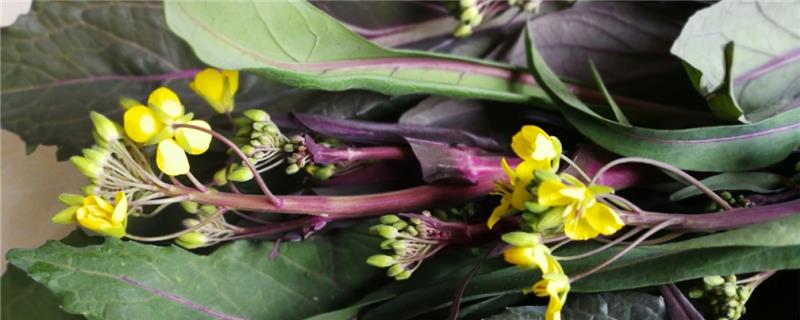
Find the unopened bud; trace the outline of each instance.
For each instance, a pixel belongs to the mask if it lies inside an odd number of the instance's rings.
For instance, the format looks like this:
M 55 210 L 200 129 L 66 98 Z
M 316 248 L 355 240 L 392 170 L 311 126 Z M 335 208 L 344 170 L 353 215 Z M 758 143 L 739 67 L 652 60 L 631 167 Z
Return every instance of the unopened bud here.
M 250 120 L 255 122 L 268 121 L 270 120 L 270 117 L 268 113 L 262 110 L 256 109 L 251 109 L 243 112 L 243 115 Z
M 389 267 L 395 263 L 395 259 L 390 256 L 386 255 L 372 255 L 374 256 L 370 256 L 367 260 L 367 263 L 373 266 L 384 268 Z
M 101 172 L 101 167 L 93 161 L 83 157 L 79 156 L 74 156 L 70 158 L 71 162 L 86 176 L 93 179 L 98 177 Z
M 540 235 L 538 234 L 517 231 L 503 234 L 501 238 L 505 242 L 514 246 L 519 247 L 533 247 L 539 244 L 541 239 Z
M 537 224 L 537 230 L 547 230 L 551 229 L 556 228 L 562 225 L 564 217 L 563 218 L 564 207 L 558 207 L 549 210 L 544 213 L 541 218 Z
M 723 278 L 720 276 L 708 276 L 703 278 L 703 281 L 707 286 L 712 287 L 721 285 L 725 282 Z
M 392 224 L 402 220 L 396 215 L 382 215 L 379 220 L 381 224 L 391 225 Z
M 89 148 L 83 149 L 83 153 L 86 158 L 100 165 L 104 163 L 112 153 L 104 148 L 98 147 L 93 148 Z
M 64 204 L 68 206 L 81 206 L 83 203 L 85 197 L 81 195 L 68 193 L 63 193 L 58 196 L 59 200 Z
M 314 177 L 321 180 L 326 180 L 330 178 L 333 175 L 335 167 L 333 164 L 329 164 L 320 168 L 314 173 Z
M 97 112 L 93 111 L 90 113 L 90 117 L 95 127 L 95 131 L 98 135 L 101 138 L 105 141 L 111 141 L 119 139 L 120 135 L 120 132 L 115 123 L 113 122 L 105 116 Z
M 175 241 L 177 244 L 187 249 L 194 249 L 202 246 L 206 244 L 208 240 L 206 236 L 198 232 L 189 232 L 178 237 Z
M 200 221 L 196 219 L 184 219 L 183 221 L 182 219 L 182 223 L 186 228 L 190 228 L 200 223 Z
M 460 24 L 454 32 L 453 35 L 456 38 L 464 38 L 469 37 L 472 33 L 472 28 L 470 25 L 464 24 Z
M 195 214 L 197 213 L 199 209 L 199 205 L 197 202 L 191 201 L 184 201 L 180 202 L 181 207 L 188 213 Z
M 388 250 L 392 249 L 392 243 L 393 243 L 397 240 L 391 239 L 386 239 L 380 243 L 380 248 L 384 250 Z
M 399 235 L 399 231 L 395 228 L 390 226 L 383 225 L 379 225 L 375 227 L 376 230 L 379 235 L 386 239 L 395 239 Z
M 410 270 L 404 270 L 404 271 L 395 276 L 395 279 L 399 281 L 409 279 L 412 273 Z
M 699 299 L 703 297 L 704 295 L 704 291 L 701 289 L 694 289 L 690 291 L 689 292 L 688 294 L 690 298 L 695 299 Z
M 404 228 L 408 227 L 408 223 L 407 223 L 404 221 L 398 221 L 391 225 L 395 228 L 399 230 L 403 230 Z
M 286 174 L 291 175 L 297 173 L 300 169 L 300 167 L 296 164 L 292 164 L 288 166 L 287 166 L 285 170 Z
M 406 241 L 402 240 L 398 240 L 398 241 L 393 242 L 391 246 L 396 252 L 404 252 L 407 247 L 407 245 Z
M 550 170 L 536 169 L 535 171 L 534 169 L 534 174 L 537 180 L 543 181 L 550 180 L 558 180 L 560 179 L 558 175 L 551 171 Z
M 215 173 L 213 177 L 213 181 L 214 185 L 219 186 L 221 186 L 227 184 L 227 170 L 226 168 L 222 168 Z
M 204 213 L 208 214 L 212 214 L 216 212 L 218 210 L 216 206 L 207 204 L 205 205 L 200 206 L 199 210 Z
M 253 174 L 249 167 L 245 166 L 240 166 L 228 173 L 227 178 L 229 180 L 239 182 L 243 182 L 248 181 L 254 178 Z
M 98 185 L 90 184 L 85 186 L 84 185 L 81 189 L 81 190 L 83 193 L 83 194 L 88 195 L 96 194 L 99 189 Z
M 401 264 L 395 264 L 393 265 L 387 269 L 387 276 L 390 277 L 394 277 L 405 271 L 406 271 Z
M 525 201 L 524 205 L 527 211 L 534 213 L 541 213 L 549 209 L 549 207 L 538 203 L 539 202 L 529 201 Z

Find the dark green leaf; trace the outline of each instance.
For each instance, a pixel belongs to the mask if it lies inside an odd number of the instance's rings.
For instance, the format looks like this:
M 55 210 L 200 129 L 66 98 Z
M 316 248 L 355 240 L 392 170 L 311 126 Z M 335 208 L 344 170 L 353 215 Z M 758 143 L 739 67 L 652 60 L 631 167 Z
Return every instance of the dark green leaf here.
M 672 164 L 683 169 L 702 171 L 739 171 L 763 167 L 781 161 L 800 144 L 800 109 L 792 110 L 754 124 L 731 126 L 708 127 L 682 130 L 659 130 L 636 127 L 628 127 L 602 117 L 572 94 L 545 63 L 532 40 L 529 36 L 529 63 L 537 81 L 557 103 L 563 106 L 562 111 L 568 119 L 580 132 L 599 145 L 618 154 L 651 158 Z
M 689 74 L 695 81 L 698 91 L 709 99 L 713 109 L 729 120 L 735 109 L 730 102 L 736 102 L 745 116 L 739 120 L 757 122 L 800 105 L 800 82 L 797 77 L 800 72 L 800 24 L 796 22 L 800 16 L 800 3 L 791 2 L 750 1 L 745 3 L 734 0 L 723 0 L 705 9 L 699 11 L 689 19 L 680 35 L 672 47 L 671 52 L 681 58 L 695 70 Z M 734 42 L 737 52 L 731 66 L 727 69 L 724 48 L 728 42 Z M 729 97 L 715 101 L 715 90 L 725 85 L 726 71 L 732 79 L 730 92 L 718 92 Z
M 634 292 L 612 292 L 599 294 L 584 294 L 570 295 L 562 313 L 563 319 L 578 320 L 613 320 L 622 319 L 655 320 L 667 319 L 665 304 L 662 298 L 644 293 Z M 506 312 L 488 318 L 488 320 L 539 320 L 544 319 L 545 306 L 523 306 L 509 308 Z
M 60 146 L 58 156 L 62 159 L 91 144 L 89 110 L 95 110 L 115 118 L 121 118 L 122 109 L 117 101 L 123 96 L 144 101 L 151 90 L 163 85 L 175 89 L 191 112 L 208 115 L 212 110 L 189 90 L 188 83 L 196 71 L 203 66 L 183 40 L 173 35 L 166 26 L 161 3 L 154 1 L 68 1 L 62 2 L 36 1 L 28 14 L 20 17 L 14 25 L 2 29 L 3 46 L 0 50 L 2 58 L 2 127 L 20 135 L 30 148 L 40 144 Z M 242 75 L 237 101 L 240 107 L 259 106 L 275 98 L 264 93 L 286 90 L 283 86 L 265 81 L 251 75 Z
M 763 172 L 741 172 L 739 173 L 733 172 L 731 173 L 724 173 L 706 178 L 700 181 L 713 190 L 726 190 L 749 191 L 759 193 L 770 193 L 779 191 L 786 187 L 787 179 L 783 176 L 775 174 Z M 677 191 L 670 195 L 670 201 L 679 201 L 694 196 L 703 194 L 700 190 L 693 186 L 687 186 Z
M 590 61 L 589 65 L 594 79 L 605 99 L 607 104 L 610 106 L 616 118 L 617 122 L 623 125 L 627 126 L 631 126 L 631 124 L 627 118 L 613 99 L 605 85 L 594 63 Z
M 157 319 L 169 314 L 171 319 L 195 319 L 203 317 L 216 317 L 260 319 L 269 318 L 294 319 L 303 318 L 351 303 L 368 281 L 383 278 L 380 271 L 365 264 L 365 259 L 378 247 L 375 238 L 360 234 L 350 233 L 327 237 L 319 237 L 300 243 L 281 243 L 279 256 L 271 262 L 268 257 L 274 243 L 238 241 L 221 248 L 208 256 L 195 255 L 177 247 L 159 247 L 110 239 L 104 245 L 76 248 L 53 241 L 35 250 L 15 249 L 9 255 L 9 260 L 62 298 L 65 310 L 91 318 L 122 319 Z

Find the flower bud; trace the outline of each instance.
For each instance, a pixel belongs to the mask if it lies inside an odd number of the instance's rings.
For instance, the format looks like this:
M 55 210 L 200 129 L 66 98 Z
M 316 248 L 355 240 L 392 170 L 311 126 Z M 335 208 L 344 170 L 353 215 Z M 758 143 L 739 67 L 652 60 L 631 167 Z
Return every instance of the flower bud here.
M 229 180 L 239 182 L 243 182 L 248 181 L 254 178 L 253 174 L 249 167 L 245 166 L 238 166 L 229 173 L 228 172 L 227 179 Z
M 194 249 L 200 247 L 204 245 L 208 242 L 208 238 L 204 235 L 198 232 L 189 232 L 178 237 L 175 241 L 177 244 L 187 249 Z
M 389 225 L 402 220 L 396 215 L 385 215 L 381 216 L 379 221 L 380 221 L 381 224 Z
M 454 32 L 453 35 L 456 38 L 464 38 L 469 37 L 472 33 L 472 27 L 468 25 L 464 24 L 460 24 Z
M 75 194 L 65 193 L 61 193 L 58 197 L 60 201 L 64 204 L 68 206 L 80 206 L 83 204 L 85 197 L 81 195 Z
M 397 240 L 392 239 L 388 239 L 383 241 L 380 243 L 380 248 L 384 250 L 388 250 L 392 249 L 392 243 L 393 243 Z
M 463 11 L 460 16 L 460 21 L 465 23 L 469 23 L 472 20 L 480 15 L 480 13 L 477 7 L 472 6 L 464 9 L 467 9 Z M 468 25 L 472 25 L 471 23 Z
M 505 242 L 514 246 L 521 247 L 533 247 L 539 244 L 541 239 L 540 235 L 538 234 L 517 231 L 503 234 L 501 238 Z
M 541 213 L 546 211 L 549 207 L 533 201 L 525 201 L 524 205 L 527 211 L 534 213 Z
M 111 152 L 101 147 L 95 147 L 93 148 L 87 148 L 83 149 L 84 157 L 94 162 L 99 165 L 104 164 L 107 159 L 111 156 Z
M 52 217 L 51 222 L 58 224 L 70 224 L 76 221 L 75 217 L 77 210 L 82 206 L 78 205 L 74 205 L 60 211 L 54 216 Z
M 477 4 L 477 0 L 460 0 L 459 3 L 459 4 L 462 8 L 466 8 L 475 6 Z
M 386 239 L 395 239 L 399 235 L 399 231 L 395 228 L 390 226 L 383 225 L 379 225 L 375 227 L 375 229 L 378 234 Z
M 557 207 L 552 209 L 551 209 L 544 213 L 539 221 L 536 226 L 537 230 L 546 230 L 556 228 L 562 225 L 564 218 L 563 214 L 565 207 Z
M 120 132 L 117 127 L 117 125 L 105 116 L 97 112 L 93 111 L 90 113 L 90 117 L 95 127 L 95 131 L 102 140 L 107 141 L 111 141 L 116 140 L 120 138 Z
M 265 121 L 269 121 L 270 117 L 268 113 L 262 110 L 256 109 L 250 109 L 243 112 L 243 115 L 250 120 L 256 122 Z
M 188 213 L 195 214 L 197 213 L 199 209 L 199 205 L 197 202 L 191 201 L 184 201 L 180 202 L 181 207 Z
M 98 185 L 90 184 L 85 186 L 84 185 L 81 189 L 81 192 L 86 195 L 89 195 L 96 194 L 99 189 Z
M 185 226 L 183 227 L 189 228 L 193 227 L 198 224 L 200 223 L 200 221 L 196 219 L 185 219 L 181 221 L 183 222 L 181 223 Z
M 399 281 L 409 279 L 412 273 L 410 270 L 406 270 L 395 276 L 395 279 Z
M 333 164 L 329 164 L 320 168 L 314 173 L 314 177 L 321 180 L 326 180 L 330 178 L 333 175 L 335 167 Z
M 227 170 L 226 168 L 222 168 L 215 173 L 213 177 L 213 181 L 214 185 L 219 186 L 221 186 L 227 184 L 228 180 L 227 179 Z
M 402 240 L 399 240 L 392 243 L 391 246 L 396 252 L 400 253 L 404 252 L 407 247 L 407 245 L 406 241 Z
M 543 181 L 548 180 L 558 180 L 560 179 L 558 175 L 551 171 L 549 170 L 537 169 L 533 172 L 537 180 Z
M 292 164 L 288 166 L 287 166 L 285 170 L 286 174 L 291 175 L 297 173 L 300 169 L 300 167 L 296 164 Z
M 200 206 L 199 210 L 204 213 L 208 214 L 212 214 L 217 212 L 218 210 L 216 206 L 208 204 Z
M 408 233 L 409 235 L 413 236 L 417 236 L 424 227 L 425 226 L 420 225 L 418 226 L 411 226 L 407 227 L 404 231 Z
M 83 157 L 79 156 L 74 156 L 69 159 L 84 175 L 90 178 L 94 179 L 98 177 L 102 171 L 102 168 L 95 162 Z
M 386 255 L 372 255 L 374 256 L 370 256 L 367 260 L 367 263 L 373 266 L 384 268 L 388 267 L 392 265 L 396 262 L 395 259 L 390 256 Z
M 406 271 L 401 264 L 395 264 L 393 265 L 387 269 L 387 276 L 390 277 L 394 277 L 405 271 Z
M 703 281 L 706 286 L 711 287 L 722 285 L 725 281 L 724 280 L 721 276 L 708 276 L 703 278 Z
M 403 230 L 404 228 L 408 227 L 408 223 L 407 223 L 403 221 L 398 221 L 391 225 L 395 228 L 399 230 Z

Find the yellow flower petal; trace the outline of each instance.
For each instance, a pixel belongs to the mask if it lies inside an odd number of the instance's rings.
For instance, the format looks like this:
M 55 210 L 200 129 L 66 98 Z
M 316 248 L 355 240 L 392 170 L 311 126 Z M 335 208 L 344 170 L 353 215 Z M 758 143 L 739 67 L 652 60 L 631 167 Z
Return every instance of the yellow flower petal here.
M 509 179 L 509 182 L 513 184 L 515 182 L 516 176 L 513 169 L 510 167 L 506 160 L 506 158 L 501 158 L 501 167 Z
M 110 218 L 111 223 L 116 226 L 120 226 L 124 224 L 127 216 L 127 207 L 128 205 L 127 198 L 123 192 L 118 191 L 115 196 L 115 200 L 116 204 L 114 208 L 113 212 Z
M 207 68 L 195 75 L 194 79 L 190 84 L 190 88 L 205 100 L 218 113 L 230 112 L 233 108 L 233 96 L 238 89 L 238 71 L 234 70 L 228 70 L 220 72 L 219 70 L 211 68 Z
M 101 197 L 94 195 L 89 195 L 84 199 L 84 203 L 83 206 L 86 207 L 96 206 L 100 208 L 102 210 L 108 211 L 112 211 L 113 210 L 113 206 L 104 199 Z
M 230 94 L 233 95 L 238 91 L 239 70 L 224 70 L 222 73 L 225 78 L 228 82 Z
M 208 150 L 212 137 L 211 135 L 205 132 L 189 128 L 177 128 L 175 131 L 175 141 L 188 153 L 194 155 L 201 154 Z M 210 129 L 210 125 L 206 122 L 201 120 L 194 120 L 187 123 L 187 124 L 208 129 Z
M 510 203 L 507 196 L 504 196 L 500 204 L 493 211 L 487 221 L 487 225 L 489 229 L 492 229 L 495 224 L 501 219 L 505 217 L 510 216 L 516 212 L 510 207 Z
M 513 191 L 511 195 L 511 206 L 518 210 L 525 210 L 525 202 L 533 200 L 533 195 L 527 189 L 527 183 L 519 183 L 514 186 Z
M 504 251 L 504 258 L 506 262 L 522 267 L 531 267 L 536 266 L 534 258 L 535 249 L 531 247 L 510 247 Z
M 169 124 L 174 120 L 184 115 L 184 107 L 176 94 L 171 90 L 165 87 L 159 87 L 151 93 L 148 99 L 148 104 L 158 119 L 162 122 Z
M 614 211 L 611 207 L 603 203 L 596 202 L 593 206 L 587 207 L 583 213 L 584 217 L 593 228 L 603 235 L 609 235 L 613 234 L 619 230 L 624 226 L 624 223 Z
M 569 212 L 565 218 L 564 227 L 565 235 L 569 238 L 575 240 L 588 240 L 597 237 L 599 233 L 587 220 L 585 216 L 577 217 L 577 211 L 573 205 L 567 208 Z
M 535 149 L 533 152 L 531 157 L 535 160 L 542 161 L 549 161 L 557 156 L 554 146 L 549 136 L 545 134 L 540 134 L 535 137 L 535 143 L 534 141 Z
M 152 110 L 142 105 L 138 105 L 127 110 L 124 115 L 124 128 L 125 132 L 130 139 L 138 143 L 143 143 L 154 137 L 162 128 L 162 124 L 156 117 Z
M 182 148 L 172 139 L 166 139 L 158 143 L 156 159 L 158 168 L 165 174 L 172 176 L 180 175 L 188 173 L 190 168 L 187 156 Z

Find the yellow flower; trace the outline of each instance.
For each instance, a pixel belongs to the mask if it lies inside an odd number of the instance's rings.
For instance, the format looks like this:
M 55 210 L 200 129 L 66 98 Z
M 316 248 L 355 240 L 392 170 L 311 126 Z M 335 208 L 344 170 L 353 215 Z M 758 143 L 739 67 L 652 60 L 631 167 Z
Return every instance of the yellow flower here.
M 613 234 L 624 226 L 623 222 L 611 207 L 603 203 L 596 202 L 595 193 L 608 193 L 614 190 L 604 186 L 593 186 L 587 187 L 577 179 L 569 175 L 563 174 L 561 176 L 570 184 L 568 185 L 557 179 L 545 180 L 539 186 L 537 193 L 539 203 L 548 206 L 566 206 L 564 213 L 565 218 L 564 227 L 565 235 L 574 240 L 585 240 L 593 238 L 600 234 L 607 235 Z
M 181 128 L 173 129 L 173 124 L 188 124 L 210 130 L 210 126 L 207 122 L 200 120 L 192 120 L 192 113 L 184 114 L 184 108 L 177 95 L 171 90 L 165 87 L 160 87 L 151 93 L 148 99 L 149 108 L 138 104 L 131 107 L 124 114 L 124 129 L 129 138 L 135 142 L 147 145 L 158 144 L 156 159 L 157 166 L 164 173 L 173 176 L 189 173 L 189 165 L 186 154 L 197 155 L 204 153 L 209 148 L 212 136 L 205 132 L 189 128 Z
M 563 272 L 562 268 L 555 258 L 551 254 L 550 249 L 546 246 L 542 244 L 531 247 L 524 247 L 512 246 L 504 251 L 504 258 L 506 262 L 519 266 L 521 268 L 533 268 L 538 267 L 542 273 L 559 272 Z
M 550 298 L 547 310 L 545 316 L 545 320 L 561 320 L 561 311 L 566 300 L 570 285 L 569 278 L 562 272 L 551 272 L 549 273 L 544 273 L 540 281 L 533 285 L 532 290 L 538 297 L 548 297 Z
M 207 68 L 196 74 L 194 79 L 190 84 L 190 88 L 205 100 L 216 112 L 221 113 L 231 112 L 234 107 L 234 102 L 233 97 L 238 89 L 238 80 L 239 72 L 236 70 L 227 70 L 221 71 L 211 68 Z
M 82 199 L 82 204 L 71 202 L 73 205 L 56 214 L 52 219 L 53 223 L 66 224 L 76 222 L 82 226 L 97 233 L 118 238 L 124 237 L 127 223 L 127 199 L 124 193 L 118 191 L 115 196 L 115 204 L 113 207 L 107 200 L 95 195 L 90 195 Z
M 525 162 L 529 162 L 528 166 L 537 169 L 557 169 L 553 164 L 557 164 L 561 153 L 561 145 L 558 139 L 550 136 L 543 130 L 537 126 L 530 125 L 526 125 L 516 134 L 512 138 L 512 148 L 517 155 Z
M 147 142 L 156 136 L 162 129 L 163 125 L 156 117 L 154 112 L 149 108 L 142 105 L 138 105 L 132 107 L 125 112 L 124 117 L 124 129 L 128 137 L 132 140 L 138 143 L 143 143 Z
M 496 192 L 502 195 L 500 203 L 494 210 L 487 221 L 487 226 L 491 229 L 501 218 L 509 216 L 524 209 L 524 203 L 529 200 L 533 199 L 533 195 L 528 191 L 528 186 L 533 179 L 533 169 L 529 168 L 524 162 L 517 166 L 516 169 L 511 169 L 505 158 L 501 158 L 501 166 L 509 179 L 509 183 L 505 184 L 499 183 Z
M 164 173 L 171 176 L 187 174 L 189 172 L 190 168 L 189 162 L 184 150 L 172 139 L 167 139 L 158 143 L 156 158 L 156 162 L 159 169 Z

